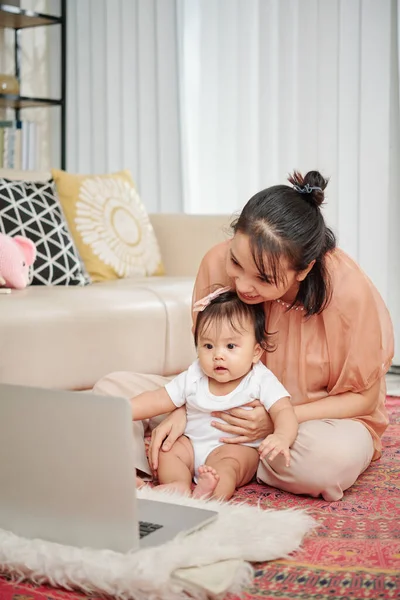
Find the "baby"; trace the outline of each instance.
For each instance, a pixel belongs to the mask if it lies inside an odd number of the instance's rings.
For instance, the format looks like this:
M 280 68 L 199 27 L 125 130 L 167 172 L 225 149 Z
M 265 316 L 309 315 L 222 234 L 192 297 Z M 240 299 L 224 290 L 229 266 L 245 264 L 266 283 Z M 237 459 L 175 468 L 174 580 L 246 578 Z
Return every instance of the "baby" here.
M 197 485 L 192 493 L 196 497 L 231 498 L 236 488 L 247 484 L 256 472 L 260 457 L 272 460 L 279 454 L 283 455 L 288 467 L 290 463 L 290 448 L 297 435 L 298 423 L 287 391 L 274 375 L 259 361 L 266 347 L 265 317 L 263 304 L 253 305 L 243 303 L 231 288 L 221 288 L 194 304 L 194 310 L 199 312 L 194 332 L 194 337 L 198 358 L 190 367 L 162 388 L 141 394 L 131 400 L 133 420 L 141 420 L 166 413 L 186 404 L 187 420 L 185 434 L 176 441 L 170 451 L 160 453 L 158 471 L 159 487 L 177 490 L 183 493 L 190 493 L 193 477 Z M 223 444 L 220 440 L 220 432 L 211 425 L 213 411 L 225 411 L 245 405 L 255 399 L 259 400 L 269 413 L 274 425 L 274 433 L 252 443 L 240 444 Z

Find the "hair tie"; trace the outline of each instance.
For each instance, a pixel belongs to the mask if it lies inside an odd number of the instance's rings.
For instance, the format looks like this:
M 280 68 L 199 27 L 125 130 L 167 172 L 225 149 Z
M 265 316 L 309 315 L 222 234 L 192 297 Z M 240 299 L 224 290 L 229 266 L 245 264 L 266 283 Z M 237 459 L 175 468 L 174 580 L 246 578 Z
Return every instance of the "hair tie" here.
M 322 188 L 315 186 L 311 186 L 307 183 L 304 187 L 301 187 L 297 185 L 294 185 L 293 187 L 297 192 L 305 194 L 304 193 L 310 194 L 313 191 L 317 191 L 321 192 L 323 191 Z
M 205 310 L 211 302 L 213 300 L 221 294 L 231 290 L 231 286 L 225 286 L 227 287 L 218 288 L 216 291 L 212 292 L 203 298 L 194 303 L 193 308 L 193 312 L 201 312 Z

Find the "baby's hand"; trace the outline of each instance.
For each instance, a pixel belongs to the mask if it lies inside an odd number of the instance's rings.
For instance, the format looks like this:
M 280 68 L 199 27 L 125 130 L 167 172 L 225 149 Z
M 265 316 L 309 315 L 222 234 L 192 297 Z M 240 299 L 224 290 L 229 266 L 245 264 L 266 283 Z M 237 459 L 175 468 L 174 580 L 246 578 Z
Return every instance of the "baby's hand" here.
M 258 449 L 261 458 L 268 458 L 269 461 L 271 461 L 279 454 L 283 454 L 286 460 L 285 464 L 288 468 L 290 465 L 290 459 L 289 444 L 287 439 L 281 434 L 274 433 L 267 436 L 264 440 L 260 445 Z

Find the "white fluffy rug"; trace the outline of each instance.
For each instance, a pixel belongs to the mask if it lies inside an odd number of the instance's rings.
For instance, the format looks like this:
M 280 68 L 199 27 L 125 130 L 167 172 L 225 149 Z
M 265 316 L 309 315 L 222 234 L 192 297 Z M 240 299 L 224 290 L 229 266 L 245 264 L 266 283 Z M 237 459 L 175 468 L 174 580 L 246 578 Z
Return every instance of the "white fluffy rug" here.
M 168 502 L 210 508 L 219 512 L 218 518 L 204 528 L 188 536 L 180 537 L 162 546 L 125 554 L 121 554 L 105 550 L 80 549 L 38 540 L 27 540 L 0 529 L 0 572 L 9 574 L 14 578 L 23 579 L 38 583 L 48 583 L 56 587 L 108 594 L 122 600 L 187 600 L 188 596 L 200 600 L 228 592 L 237 593 L 252 582 L 253 571 L 248 562 L 265 561 L 287 556 L 300 547 L 303 537 L 317 524 L 308 514 L 300 510 L 263 510 L 242 504 L 238 505 L 199 500 L 153 491 L 149 488 L 138 491 L 138 496 Z

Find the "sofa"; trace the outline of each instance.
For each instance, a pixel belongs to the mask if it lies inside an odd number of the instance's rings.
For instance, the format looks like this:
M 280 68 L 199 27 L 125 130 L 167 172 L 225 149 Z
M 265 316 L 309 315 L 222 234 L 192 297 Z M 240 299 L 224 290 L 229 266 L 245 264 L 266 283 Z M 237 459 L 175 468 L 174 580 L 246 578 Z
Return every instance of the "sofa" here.
M 229 216 L 219 215 L 152 214 L 150 218 L 160 247 L 166 274 L 162 276 L 118 279 L 84 286 L 30 286 L 23 290 L 13 290 L 11 294 L 0 294 L 0 383 L 5 383 L 73 390 L 90 389 L 98 379 L 110 372 L 123 370 L 164 375 L 172 375 L 185 369 L 196 356 L 191 331 L 191 297 L 196 273 L 202 257 L 211 246 L 227 237 L 229 229 Z M 0 177 L 40 181 L 50 179 L 50 173 L 5 171 L 0 169 Z

